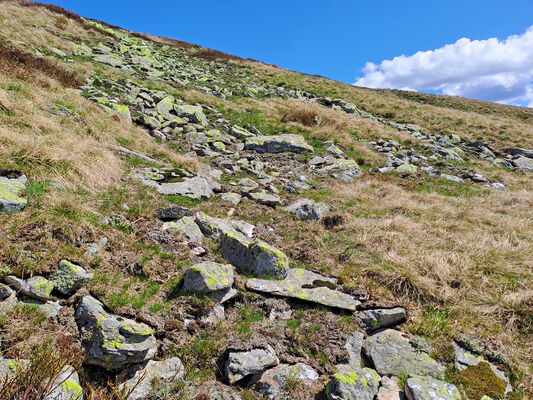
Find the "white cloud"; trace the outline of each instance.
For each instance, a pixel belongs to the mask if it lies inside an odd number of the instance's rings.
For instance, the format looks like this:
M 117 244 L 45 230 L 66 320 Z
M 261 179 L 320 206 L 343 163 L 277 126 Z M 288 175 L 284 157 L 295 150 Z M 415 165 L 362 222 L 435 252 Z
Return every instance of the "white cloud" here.
M 523 34 L 510 36 L 504 41 L 493 38 L 486 40 L 473 40 L 463 38 L 454 43 L 434 50 L 418 52 L 411 56 L 402 55 L 391 60 L 384 60 L 380 64 L 368 63 L 362 71 L 365 75 L 356 81 L 354 85 L 375 88 L 392 88 L 408 90 L 425 90 L 436 91 L 444 94 L 512 104 L 523 104 L 533 107 L 533 25 Z

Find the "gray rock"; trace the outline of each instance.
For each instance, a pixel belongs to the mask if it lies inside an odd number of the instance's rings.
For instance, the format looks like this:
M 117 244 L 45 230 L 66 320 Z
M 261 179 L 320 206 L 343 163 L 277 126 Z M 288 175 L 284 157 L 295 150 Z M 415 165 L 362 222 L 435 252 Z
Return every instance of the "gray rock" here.
M 275 398 L 279 393 L 285 389 L 290 380 L 295 380 L 300 383 L 307 385 L 311 384 L 319 379 L 319 376 L 317 372 L 307 365 L 302 363 L 298 363 L 293 365 L 285 364 L 280 364 L 273 368 L 267 370 L 260 375 L 254 378 L 252 388 L 262 395 L 271 399 Z
M 321 219 L 325 213 L 326 213 L 331 209 L 328 205 L 321 203 L 317 203 L 312 200 L 308 199 L 300 199 L 285 208 L 285 211 L 295 214 L 299 218 L 303 220 L 314 220 L 316 221 Z
M 426 353 L 417 351 L 410 343 L 408 339 L 404 338 L 400 332 L 391 329 L 387 329 L 368 337 L 363 344 L 363 349 L 366 355 L 372 362 L 377 372 L 381 375 L 389 375 L 398 376 L 405 374 L 411 376 L 423 374 L 439 378 L 443 377 L 445 369 L 442 365 L 432 358 Z
M 30 278 L 26 280 L 23 280 L 11 275 L 4 278 L 6 283 L 7 283 L 22 294 L 36 299 L 45 301 L 49 298 L 52 291 L 54 287 L 52 282 L 48 281 L 46 278 L 39 276 L 35 276 Z
M 229 192 L 227 193 L 223 193 L 221 196 L 222 201 L 230 203 L 234 205 L 238 205 L 241 201 L 241 195 L 237 193 L 233 193 Z
M 359 332 L 355 332 L 349 336 L 345 348 L 349 355 L 349 359 L 348 363 L 344 364 L 340 364 L 336 365 L 339 372 L 344 373 L 360 369 L 361 367 L 361 354 L 364 338 L 363 333 Z
M 309 145 L 301 135 L 287 134 L 283 134 L 281 135 L 266 136 L 264 135 L 248 138 L 245 143 L 245 149 L 256 151 L 260 153 L 277 153 L 290 152 L 299 153 L 307 151 L 314 151 L 313 147 Z
M 345 159 L 335 159 L 329 155 L 330 159 L 324 158 L 320 158 L 314 161 L 320 164 L 323 163 L 328 163 L 328 165 L 316 170 L 316 173 L 320 175 L 330 175 L 337 179 L 347 182 L 351 182 L 356 178 L 362 176 L 362 172 L 360 168 L 357 163 L 353 160 Z
M 1 283 L 0 284 L 0 301 L 4 301 L 5 300 L 15 293 L 10 287 Z
M 83 347 L 87 355 L 86 364 L 95 365 L 110 369 L 118 369 L 131 364 L 147 361 L 155 355 L 156 349 L 156 341 L 152 329 L 145 324 L 140 323 L 108 313 L 104 309 L 102 303 L 90 296 L 84 296 L 75 312 L 76 321 L 79 329 Z
M 177 233 L 185 236 L 189 239 L 196 242 L 201 242 L 203 238 L 202 232 L 196 222 L 195 218 L 191 216 L 185 216 L 179 220 L 168 223 L 168 227 L 172 229 L 176 230 Z
M 407 315 L 405 309 L 401 307 L 397 307 L 390 309 L 378 309 L 361 311 L 359 315 L 369 331 L 372 331 L 392 326 L 401 322 L 405 320 Z
M 18 304 L 23 304 L 36 307 L 50 318 L 54 318 L 58 316 L 59 311 L 61 307 L 58 301 L 55 302 L 51 301 L 46 301 L 46 302 L 35 299 L 28 297 L 23 297 Z
M 93 274 L 86 271 L 85 269 L 66 260 L 59 261 L 57 272 L 49 278 L 55 289 L 64 295 L 69 295 L 75 292 L 83 284 L 93 278 Z
M 17 178 L 8 178 L 0 175 L 0 213 L 10 213 L 20 211 L 27 205 L 27 199 L 20 197 L 21 193 L 25 190 L 27 181 L 26 177 L 23 175 Z
M 328 278 L 307 270 L 300 268 L 294 268 L 288 270 L 285 280 L 272 280 L 250 279 L 246 281 L 246 287 L 250 290 L 303 300 L 331 307 L 354 311 L 360 302 L 349 295 L 335 290 L 336 286 L 336 280 L 332 278 Z
M 265 348 L 260 348 L 247 351 L 230 351 L 228 358 L 224 366 L 225 374 L 230 384 L 233 384 L 248 376 L 257 374 L 268 368 L 279 364 L 279 360 L 274 350 L 270 345 Z
M 196 222 L 203 234 L 213 240 L 221 240 L 221 237 L 224 232 L 241 233 L 251 239 L 255 226 L 244 221 L 227 219 L 223 219 L 211 217 L 199 211 L 196 215 Z
M 207 126 L 209 122 L 208 122 L 207 118 L 203 112 L 202 106 L 182 105 L 174 105 L 174 109 L 178 116 L 187 118 L 193 122 L 198 123 L 202 125 Z
M 417 166 L 410 164 L 402 164 L 396 168 L 395 171 L 395 172 L 405 174 L 412 174 L 417 172 Z
M 327 147 L 325 151 L 328 153 L 339 156 L 341 156 L 344 154 L 343 151 L 334 144 L 331 144 L 331 145 Z
M 508 148 L 504 151 L 508 154 L 516 156 L 522 156 L 533 159 L 533 150 L 531 150 L 520 148 Z
M 161 361 L 156 361 L 152 360 L 129 367 L 126 371 L 125 381 L 120 385 L 120 389 L 129 390 L 133 390 L 127 400 L 145 400 L 154 388 L 155 381 L 160 385 L 167 385 L 177 382 L 183 378 L 185 374 L 184 366 L 179 358 L 175 357 L 169 359 Z
M 285 277 L 288 269 L 289 263 L 288 257 L 281 251 L 260 240 L 253 240 L 246 236 L 238 232 L 224 231 L 221 235 L 221 251 L 225 258 L 233 265 L 243 272 L 253 274 L 259 277 Z
M 228 289 L 232 287 L 234 279 L 233 267 L 230 265 L 225 265 L 212 262 L 204 262 L 193 265 L 185 272 L 183 280 L 183 291 L 189 293 L 209 293 L 225 289 Z
M 124 66 L 124 64 L 123 60 L 119 57 L 115 55 L 111 54 L 103 54 L 101 55 L 97 55 L 93 57 L 94 61 L 109 65 L 116 68 L 120 68 Z
M 258 192 L 248 193 L 248 197 L 258 203 L 268 206 L 275 207 L 279 205 L 281 205 L 281 199 L 278 195 L 269 194 L 263 191 L 264 192 Z
M 522 156 L 519 156 L 519 157 L 513 160 L 512 159 L 512 164 L 517 168 L 521 170 L 529 171 L 533 171 L 533 159 Z
M 83 395 L 78 373 L 71 367 L 67 366 L 55 381 L 51 388 L 55 389 L 47 396 L 42 400 L 83 400 Z
M 252 133 L 243 128 L 236 125 L 235 125 L 230 128 L 229 127 L 228 133 L 235 138 L 243 140 L 254 136 L 256 135 Z
M 193 211 L 185 207 L 179 206 L 172 206 L 172 207 L 160 209 L 156 210 L 156 215 L 160 220 L 165 221 L 171 221 L 178 220 L 186 216 L 192 216 L 194 215 Z
M 380 387 L 377 396 L 376 400 L 406 400 L 405 393 L 401 389 L 398 382 L 398 379 L 395 377 L 390 378 L 385 376 L 381 378 Z
M 209 198 L 214 195 L 213 187 L 214 183 L 205 177 L 201 176 L 197 176 L 192 178 L 184 178 L 182 182 L 163 183 L 159 184 L 156 188 L 159 193 L 163 195 L 179 195 L 189 197 L 193 199 Z
M 364 368 L 344 373 L 338 373 L 333 376 L 327 385 L 326 392 L 326 397 L 330 400 L 373 400 L 378 392 L 380 377 L 375 371 L 369 368 Z
M 97 255 L 100 251 L 104 250 L 107 245 L 108 241 L 107 237 L 104 237 L 97 242 L 89 244 L 89 245 L 84 255 L 87 258 L 92 258 Z
M 445 382 L 426 376 L 416 376 L 408 379 L 405 385 L 405 391 L 406 395 L 409 400 L 461 400 L 462 397 L 458 389 L 452 384 Z
M 449 181 L 455 182 L 458 183 L 462 183 L 465 181 L 461 178 L 453 175 L 445 174 L 441 174 L 440 176 L 445 179 Z

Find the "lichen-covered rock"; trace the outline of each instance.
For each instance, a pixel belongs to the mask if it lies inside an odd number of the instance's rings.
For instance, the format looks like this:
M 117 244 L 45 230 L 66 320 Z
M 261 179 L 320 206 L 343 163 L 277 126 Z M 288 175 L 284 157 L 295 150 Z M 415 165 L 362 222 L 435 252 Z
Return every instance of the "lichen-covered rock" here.
M 121 57 L 111 54 L 103 54 L 101 55 L 97 55 L 93 57 L 94 61 L 109 65 L 116 68 L 120 68 L 124 66 L 124 62 Z
M 53 302 L 49 300 L 47 302 L 24 296 L 20 300 L 19 304 L 24 305 L 28 305 L 34 307 L 36 307 L 50 318 L 54 318 L 58 316 L 59 310 L 62 308 L 58 301 Z
M 78 374 L 72 367 L 66 367 L 64 370 L 55 381 L 51 388 L 55 389 L 47 396 L 42 400 L 83 400 L 83 395 Z
M 264 192 L 256 192 L 248 193 L 248 197 L 249 197 L 256 202 L 260 204 L 266 205 L 271 207 L 275 207 L 281 204 L 281 199 L 279 196 L 272 194 L 267 193 L 263 191 Z
M 401 307 L 396 307 L 391 309 L 377 309 L 361 311 L 359 315 L 363 322 L 366 326 L 369 331 L 372 331 L 392 326 L 401 322 L 406 319 L 406 310 Z
M 36 299 L 45 301 L 49 298 L 52 291 L 54 287 L 53 283 L 43 277 L 39 276 L 35 276 L 30 278 L 26 280 L 21 279 L 11 275 L 4 278 L 6 283 L 22 294 Z
M 246 287 L 250 290 L 273 294 L 279 296 L 294 298 L 323 305 L 347 310 L 354 311 L 360 302 L 349 295 L 336 290 L 336 280 L 332 278 L 328 278 L 307 270 L 300 268 L 294 268 L 288 270 L 285 280 L 272 280 L 250 279 L 246 282 Z
M 265 348 L 259 348 L 248 351 L 230 351 L 224 367 L 225 374 L 230 384 L 233 384 L 248 376 L 257 374 L 268 368 L 279 364 L 279 360 L 274 350 L 270 345 Z
M 86 363 L 110 369 L 117 369 L 132 364 L 147 361 L 155 355 L 156 349 L 156 341 L 153 330 L 146 324 L 138 323 L 132 320 L 108 313 L 104 309 L 102 303 L 90 296 L 84 296 L 75 312 L 76 321 L 79 329 L 83 347 L 87 355 Z
M 10 213 L 19 211 L 25 208 L 27 204 L 27 200 L 19 195 L 25 190 L 27 178 L 23 175 L 16 178 L 11 178 L 0 176 L 0 213 Z
M 313 147 L 309 145 L 301 135 L 289 134 L 278 135 L 268 136 L 264 135 L 248 138 L 245 143 L 245 149 L 256 151 L 260 153 L 279 153 L 288 152 L 299 153 L 307 151 L 314 151 Z
M 214 194 L 213 188 L 215 183 L 203 176 L 197 176 L 190 178 L 184 178 L 182 182 L 161 183 L 156 188 L 159 193 L 163 195 L 179 195 L 189 197 L 193 199 L 200 199 L 204 198 L 206 199 L 212 197 Z
M 427 375 L 439 378 L 443 377 L 445 369 L 442 365 L 432 358 L 426 353 L 418 351 L 411 345 L 408 339 L 404 338 L 400 332 L 391 329 L 387 329 L 368 337 L 363 344 L 363 349 L 366 355 L 372 362 L 377 372 L 381 375 L 389 375 L 398 376 L 405 374 L 410 376 L 419 375 Z
M 249 238 L 253 237 L 253 233 L 255 226 L 244 221 L 211 217 L 204 213 L 198 212 L 196 215 L 196 222 L 200 228 L 203 234 L 213 240 L 221 240 L 223 232 L 227 232 L 240 233 Z
M 204 262 L 193 265 L 185 273 L 183 279 L 183 291 L 187 293 L 209 293 L 224 289 L 228 289 L 233 285 L 234 277 L 233 267 L 230 265 L 219 264 L 214 262 Z
M 508 154 L 516 156 L 522 156 L 533 159 L 533 150 L 531 150 L 520 148 L 506 148 L 505 151 Z
M 533 159 L 523 156 L 519 156 L 519 157 L 513 160 L 512 159 L 512 164 L 517 168 L 520 170 L 529 171 L 533 171 Z
M 317 203 L 312 200 L 308 199 L 299 199 L 285 208 L 285 210 L 296 215 L 299 219 L 306 220 L 320 220 L 323 216 L 323 215 L 329 211 L 330 207 L 323 203 Z
M 195 221 L 196 221 L 194 217 L 190 216 L 186 216 L 178 220 L 168 223 L 168 226 L 176 231 L 177 233 L 185 236 L 192 241 L 201 242 L 203 238 L 202 232 L 198 226 Z
M 228 193 L 223 193 L 221 196 L 222 201 L 233 204 L 233 205 L 237 205 L 241 202 L 241 198 L 242 198 L 240 194 L 236 193 L 226 192 Z
M 243 272 L 252 274 L 259 277 L 267 277 L 271 278 L 278 277 L 284 278 L 287 273 L 289 262 L 288 257 L 280 250 L 262 241 L 252 239 L 238 232 L 224 231 L 221 235 L 221 251 L 225 258 L 233 265 Z
M 236 125 L 235 125 L 231 127 L 230 127 L 228 131 L 229 134 L 235 138 L 243 140 L 254 136 L 256 135 L 252 133 L 243 128 Z
M 410 164 L 403 164 L 399 166 L 394 170 L 398 173 L 405 174 L 412 174 L 417 172 L 417 166 Z
M 301 384 L 309 385 L 318 380 L 319 376 L 317 372 L 307 365 L 302 363 L 298 363 L 293 365 L 285 364 L 280 364 L 273 368 L 267 370 L 253 379 L 254 383 L 251 387 L 262 395 L 271 399 L 276 397 L 279 393 L 285 389 L 290 381 L 296 381 Z
M 65 295 L 69 295 L 73 293 L 84 283 L 93 278 L 93 274 L 86 271 L 85 269 L 66 260 L 63 260 L 59 262 L 57 271 L 50 279 L 55 289 Z
M 184 377 L 185 370 L 180 358 L 174 357 L 169 359 L 161 361 L 156 361 L 152 360 L 129 367 L 126 371 L 125 380 L 120 386 L 120 388 L 131 392 L 127 400 L 145 400 L 156 386 L 168 385 L 177 382 Z
M 405 385 L 405 392 L 408 400 L 461 400 L 462 398 L 459 391 L 455 385 L 445 382 L 426 376 L 415 376 L 408 379 Z
M 338 373 L 334 375 L 329 382 L 326 389 L 326 397 L 330 400 L 373 400 L 378 392 L 380 378 L 376 371 L 369 368 L 364 368 L 344 373 Z
M 363 174 L 358 164 L 353 160 L 341 158 L 334 158 L 330 156 L 323 158 L 318 158 L 314 161 L 310 160 L 311 166 L 316 167 L 327 164 L 315 170 L 317 174 L 323 176 L 330 175 L 337 179 L 347 182 L 350 182 L 359 177 Z
M 178 116 L 188 118 L 191 122 L 198 123 L 202 125 L 207 126 L 208 122 L 207 118 L 204 113 L 201 106 L 183 105 L 179 105 L 175 104 L 174 109 Z

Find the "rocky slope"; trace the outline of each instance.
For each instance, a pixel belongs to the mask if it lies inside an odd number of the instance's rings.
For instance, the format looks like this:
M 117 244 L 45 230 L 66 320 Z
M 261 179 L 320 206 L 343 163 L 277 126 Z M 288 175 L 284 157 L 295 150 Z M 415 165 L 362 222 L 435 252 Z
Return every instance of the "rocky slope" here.
M 414 99 L 402 92 L 372 91 L 287 71 L 170 39 L 141 35 L 83 18 L 59 8 L 20 1 L 1 1 L 0 6 L 0 270 L 4 284 L 0 284 L 0 394 L 6 398 L 87 399 L 373 399 L 524 399 L 532 395 L 531 376 L 533 206 L 533 110 L 427 95 Z

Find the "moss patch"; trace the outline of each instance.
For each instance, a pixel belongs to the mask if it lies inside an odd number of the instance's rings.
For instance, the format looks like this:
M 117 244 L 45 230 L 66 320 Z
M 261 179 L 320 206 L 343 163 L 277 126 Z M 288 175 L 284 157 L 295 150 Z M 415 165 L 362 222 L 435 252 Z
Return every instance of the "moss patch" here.
M 462 371 L 459 372 L 461 382 L 469 398 L 473 400 L 479 400 L 485 395 L 495 398 L 503 398 L 505 394 L 506 383 L 493 372 L 490 366 L 487 362 L 481 362 L 474 366 L 471 366 Z

